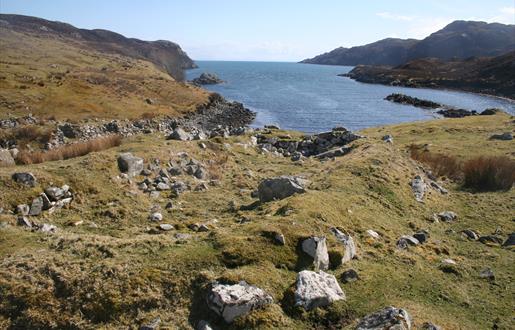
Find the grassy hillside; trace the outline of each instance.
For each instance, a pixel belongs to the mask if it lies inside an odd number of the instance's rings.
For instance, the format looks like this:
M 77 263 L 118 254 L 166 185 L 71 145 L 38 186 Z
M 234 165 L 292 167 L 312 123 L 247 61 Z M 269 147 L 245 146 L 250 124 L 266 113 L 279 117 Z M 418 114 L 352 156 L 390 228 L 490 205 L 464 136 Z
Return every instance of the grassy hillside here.
M 69 185 L 76 196 L 70 207 L 55 213 L 38 217 L 36 221 L 54 224 L 59 228 L 55 235 L 32 232 L 16 225 L 15 215 L 1 214 L 0 243 L 0 327 L 92 329 L 135 328 L 159 315 L 164 328 L 191 329 L 201 318 L 227 329 L 205 306 L 204 288 L 212 280 L 245 281 L 262 288 L 273 296 L 274 304 L 235 321 L 231 328 L 272 328 L 299 329 L 352 327 L 361 316 L 390 305 L 407 309 L 417 327 L 428 320 L 450 329 L 510 329 L 513 309 L 513 251 L 468 240 L 459 233 L 464 229 L 472 229 L 484 235 L 499 231 L 503 237 L 515 230 L 513 219 L 515 196 L 513 188 L 508 192 L 469 193 L 452 181 L 442 180 L 449 193 L 445 196 L 431 189 L 423 203 L 416 202 L 409 185 L 414 176 L 422 173 L 421 166 L 409 157 L 408 145 L 428 143 L 431 151 L 446 153 L 465 159 L 478 155 L 503 155 L 514 159 L 515 141 L 489 141 L 490 134 L 514 130 L 513 116 L 499 115 L 448 119 L 364 130 L 366 138 L 355 141 L 353 152 L 325 163 L 311 158 L 299 163 L 287 158 L 258 153 L 256 149 L 245 145 L 250 139 L 248 135 L 208 141 L 204 150 L 196 142 L 167 141 L 160 135 L 142 135 L 127 139 L 119 147 L 70 160 L 0 169 L 0 207 L 9 210 L 21 203 L 27 203 L 51 183 Z M 329 271 L 338 278 L 347 269 L 354 268 L 361 279 L 349 284 L 340 283 L 347 296 L 347 301 L 307 313 L 291 307 L 290 292 L 303 260 L 297 249 L 300 238 L 312 235 L 326 235 L 332 257 L 341 254 L 341 248 L 328 230 L 336 225 L 349 232 L 357 242 L 359 258 Z M 157 157 L 164 164 L 170 159 L 179 160 L 181 151 L 203 163 L 216 183 L 204 192 L 186 192 L 177 198 L 169 198 L 169 192 L 154 200 L 136 188 L 142 177 L 129 181 L 118 178 L 117 154 L 128 151 L 145 158 L 146 164 Z M 308 193 L 254 206 L 250 194 L 263 178 L 284 174 L 304 174 L 311 182 Z M 431 237 L 427 243 L 404 250 L 396 249 L 396 239 L 421 229 L 427 230 Z M 162 222 L 176 226 L 173 231 L 153 233 L 157 224 L 149 221 L 150 208 L 160 204 L 164 218 Z M 22 187 L 11 180 L 13 171 L 32 171 L 40 182 L 33 188 Z M 446 210 L 457 212 L 458 220 L 452 223 L 432 223 L 431 215 Z M 438 266 L 447 257 L 456 261 L 456 274 L 442 272 Z M 286 246 L 275 245 L 265 233 L 279 230 L 286 238 Z M 209 232 L 194 232 L 187 227 L 195 223 L 208 223 Z M 487 266 L 495 272 L 495 281 L 478 277 Z M 382 237 L 376 241 L 366 235 L 368 228 L 377 231 Z M 394 135 L 394 145 L 380 141 L 385 133 Z M 198 180 L 183 174 L 180 179 L 195 186 Z M 129 72 L 151 68 L 139 62 Z M 176 233 L 188 233 L 190 238 L 176 239 Z M 65 86 L 80 82 L 73 77 Z M 174 208 L 164 210 L 170 200 Z M 126 110 L 137 114 L 136 106 Z M 38 67 L 45 71 L 49 62 Z
M 208 95 L 206 91 L 176 81 L 168 74 L 149 62 L 119 55 L 96 51 L 77 42 L 50 36 L 38 36 L 31 33 L 17 32 L 2 26 L 0 32 L 0 118 L 5 118 L 11 115 L 22 116 L 31 113 L 40 117 L 54 117 L 61 120 L 66 119 L 74 120 L 98 118 L 138 118 L 143 115 L 179 115 L 196 109 L 197 105 L 207 102 Z

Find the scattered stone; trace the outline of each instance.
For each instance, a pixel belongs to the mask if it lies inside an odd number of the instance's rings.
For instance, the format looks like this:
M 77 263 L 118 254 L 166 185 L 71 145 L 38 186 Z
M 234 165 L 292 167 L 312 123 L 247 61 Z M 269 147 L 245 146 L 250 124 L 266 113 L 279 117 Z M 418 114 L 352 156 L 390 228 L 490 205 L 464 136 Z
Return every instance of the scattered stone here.
M 173 140 L 188 141 L 193 139 L 192 135 L 188 133 L 181 128 L 175 128 L 172 132 L 166 139 Z
M 486 268 L 482 270 L 479 275 L 480 277 L 485 279 L 492 280 L 492 281 L 495 280 L 495 275 L 493 271 L 490 268 Z
M 18 216 L 17 220 L 18 224 L 18 225 L 30 228 L 32 228 L 32 224 L 28 218 L 24 216 Z
M 366 234 L 375 239 L 379 239 L 380 237 L 380 235 L 376 232 L 373 230 L 370 229 L 366 231 Z
M 423 198 L 425 193 L 426 187 L 426 183 L 425 185 L 424 181 L 420 175 L 418 175 L 412 180 L 411 185 L 411 187 L 414 194 L 415 198 L 418 202 L 423 202 Z
M 203 320 L 202 320 L 197 323 L 196 330 L 213 330 L 213 329 L 207 321 Z
M 168 202 L 165 207 L 165 209 L 168 209 L 169 210 L 173 208 L 173 203 L 172 202 Z
M 295 297 L 296 306 L 300 306 L 309 311 L 317 307 L 323 307 L 331 304 L 335 301 L 341 300 L 345 300 L 346 298 L 345 294 L 339 285 L 335 277 L 322 271 L 316 272 L 305 270 L 297 274 Z
M 32 173 L 28 172 L 17 172 L 12 175 L 12 179 L 16 182 L 22 184 L 32 187 L 36 186 L 37 180 L 36 178 Z
M 437 215 L 437 216 L 440 220 L 445 222 L 449 222 L 453 221 L 457 219 L 457 214 L 451 211 L 445 211 L 438 214 Z
M 16 210 L 16 214 L 24 216 L 28 215 L 30 211 L 30 207 L 28 205 L 24 204 L 21 204 L 17 206 Z
M 157 191 L 152 191 L 149 193 L 149 197 L 152 199 L 156 199 L 160 197 L 160 192 L 156 190 Z
M 208 226 L 205 224 L 200 224 L 198 227 L 197 232 L 208 232 L 210 230 Z
M 161 182 L 159 182 L 156 186 L 156 190 L 159 191 L 163 191 L 170 190 L 171 188 L 168 184 Z
M 456 274 L 454 275 L 460 276 L 461 274 L 457 267 L 457 263 L 454 260 L 450 259 L 444 259 L 440 265 L 439 268 L 442 272 L 447 273 Z
M 499 140 L 506 141 L 513 140 L 513 135 L 509 132 L 504 132 L 506 133 L 499 134 L 495 134 L 490 137 L 491 140 Z
M 148 323 L 139 327 L 139 330 L 157 330 L 161 322 L 161 321 L 160 317 L 157 317 Z
M 412 236 L 417 240 L 418 240 L 420 244 L 421 244 L 425 243 L 428 239 L 429 237 L 429 233 L 426 231 L 421 231 L 416 233 Z
M 302 250 L 314 259 L 315 270 L 327 270 L 329 267 L 329 257 L 327 249 L 326 241 L 326 237 L 310 237 L 312 238 L 305 239 L 302 243 Z
M 153 221 L 158 222 L 163 220 L 163 218 L 162 214 L 158 212 L 155 212 L 150 215 L 150 220 Z
M 502 245 L 504 247 L 511 247 L 515 246 L 515 232 L 513 233 L 511 233 L 506 240 Z
M 305 191 L 304 185 L 306 181 L 298 177 L 290 176 L 279 176 L 281 177 L 269 178 L 264 180 L 259 184 L 258 189 L 258 195 L 261 202 L 266 202 L 283 199 L 293 195 L 297 193 L 304 193 Z
M 49 187 L 44 190 L 49 199 L 55 202 L 61 199 L 65 195 L 65 191 L 62 189 L 58 187 Z
M 178 240 L 181 241 L 185 241 L 190 239 L 191 237 L 191 235 L 186 233 L 177 233 L 173 236 Z
M 465 230 L 463 230 L 462 233 L 469 239 L 473 240 L 477 240 L 479 239 L 479 235 L 475 232 L 473 230 L 467 229 Z
M 338 229 L 333 227 L 332 229 L 331 227 L 331 232 L 335 235 L 337 240 L 343 245 L 344 249 L 344 253 L 341 261 L 343 265 L 344 264 L 349 261 L 356 257 L 356 247 L 353 238 L 349 235 L 344 234 L 343 232 Z
M 421 243 L 415 238 L 416 237 L 406 235 L 399 238 L 399 239 L 396 244 L 399 249 L 406 249 L 410 246 L 415 246 Z
M 348 283 L 356 281 L 359 279 L 358 273 L 354 270 L 352 269 L 350 269 L 342 273 L 341 278 L 341 279 L 344 283 Z
M 0 149 L 0 167 L 14 166 L 15 165 L 15 161 L 11 153 L 6 149 Z
M 422 326 L 422 330 L 441 330 L 441 327 L 438 326 L 433 324 L 434 323 L 429 322 L 425 322 Z
M 435 181 L 431 181 L 430 183 L 433 188 L 442 194 L 448 194 L 448 190 L 446 189 Z
M 159 229 L 160 229 L 164 231 L 169 231 L 174 229 L 174 226 L 170 224 L 161 224 L 159 225 Z
M 456 265 L 457 264 L 454 260 L 450 259 L 444 259 L 442 262 L 442 264 Z
M 344 146 L 340 147 L 338 147 L 315 155 L 315 158 L 320 159 L 333 158 L 343 156 L 349 153 L 352 149 L 352 148 Z
M 501 237 L 494 235 L 486 235 L 484 236 L 480 236 L 478 240 L 482 243 L 485 244 L 503 245 L 503 240 Z
M 38 231 L 40 231 L 46 233 L 55 233 L 57 231 L 57 227 L 54 225 L 43 223 L 45 224 L 41 225 L 38 227 Z
M 393 144 L 393 136 L 388 134 L 389 135 L 386 135 L 382 137 L 382 141 L 384 141 L 384 142 Z
M 286 243 L 284 235 L 280 233 L 274 233 L 274 240 L 277 244 L 282 245 L 284 246 Z
M 203 192 L 208 190 L 208 185 L 204 182 L 203 182 L 199 184 L 194 188 L 194 191 L 199 192 Z
M 120 154 L 117 160 L 119 169 L 121 172 L 125 173 L 130 177 L 138 175 L 143 171 L 144 167 L 144 162 L 142 158 L 136 157 L 129 153 Z
M 273 301 L 272 297 L 260 288 L 250 285 L 243 281 L 234 285 L 214 283 L 207 297 L 207 301 L 208 307 L 224 319 L 226 323 L 231 323 L 238 317 L 246 314 L 255 309 L 262 308 L 272 303 Z
M 33 200 L 30 208 L 29 215 L 34 216 L 40 215 L 42 213 L 44 206 L 44 202 L 42 197 L 40 196 Z
M 384 330 L 388 329 L 403 330 L 411 330 L 411 318 L 407 311 L 403 309 L 399 309 L 394 307 L 387 307 L 368 315 L 361 319 L 359 323 L 356 327 L 356 330 Z

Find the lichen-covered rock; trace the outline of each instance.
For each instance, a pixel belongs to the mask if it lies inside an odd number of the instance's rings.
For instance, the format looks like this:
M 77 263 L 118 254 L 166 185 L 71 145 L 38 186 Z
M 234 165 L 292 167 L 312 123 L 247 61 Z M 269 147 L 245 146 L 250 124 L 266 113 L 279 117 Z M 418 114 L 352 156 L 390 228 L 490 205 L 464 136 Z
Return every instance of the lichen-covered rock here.
M 33 200 L 31 205 L 30 208 L 29 215 L 34 216 L 40 215 L 42 213 L 44 206 L 44 202 L 42 197 L 40 196 Z
M 336 237 L 337 240 L 342 244 L 344 249 L 344 253 L 341 261 L 342 263 L 343 264 L 351 260 L 356 257 L 357 253 L 356 245 L 355 244 L 353 238 L 349 235 L 347 235 L 338 229 L 336 228 L 331 228 L 331 230 Z
M 411 318 L 406 310 L 393 307 L 387 307 L 368 315 L 361 319 L 359 323 L 356 327 L 356 330 L 411 330 Z
M 335 277 L 322 271 L 316 272 L 305 270 L 297 274 L 295 297 L 295 302 L 297 306 L 300 306 L 307 310 L 311 310 L 317 307 L 321 307 L 329 305 L 335 301 L 347 299 L 343 291 L 339 285 Z
M 302 250 L 314 259 L 314 264 L 315 270 L 327 270 L 329 267 L 329 257 L 326 242 L 326 237 L 310 237 L 312 238 L 305 239 L 302 243 Z
M 304 185 L 305 181 L 299 177 L 289 176 L 279 176 L 281 177 L 269 178 L 264 180 L 259 184 L 258 189 L 258 196 L 261 202 L 268 202 L 274 200 L 279 200 L 288 197 L 297 193 L 304 193 L 305 191 Z
M 125 173 L 130 177 L 138 175 L 143 171 L 144 167 L 144 162 L 142 158 L 136 157 L 129 153 L 124 153 L 119 156 L 117 160 L 119 169 L 121 172 Z
M 193 136 L 181 128 L 175 128 L 172 132 L 167 138 L 167 139 L 171 140 L 188 141 L 193 139 Z
M 231 323 L 236 318 L 246 314 L 255 309 L 263 307 L 272 303 L 273 301 L 272 297 L 260 288 L 250 285 L 243 281 L 234 285 L 214 283 L 207 297 L 207 301 L 208 307 L 224 319 L 226 323 Z
M 413 236 L 405 235 L 400 238 L 399 239 L 396 244 L 399 249 L 406 249 L 410 246 L 415 246 L 421 243 L 416 239 Z
M 426 186 L 425 182 L 424 181 L 420 175 L 418 175 L 412 180 L 411 185 L 411 187 L 416 200 L 419 202 L 423 202 L 423 198 L 425 194 Z

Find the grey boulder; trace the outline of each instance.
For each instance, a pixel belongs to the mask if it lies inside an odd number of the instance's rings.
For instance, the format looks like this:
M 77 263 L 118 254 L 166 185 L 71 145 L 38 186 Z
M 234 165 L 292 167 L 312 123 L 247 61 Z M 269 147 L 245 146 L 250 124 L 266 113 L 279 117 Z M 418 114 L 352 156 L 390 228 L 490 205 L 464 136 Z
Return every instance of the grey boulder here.
M 341 261 L 342 263 L 343 264 L 351 260 L 356 257 L 357 253 L 356 250 L 357 252 L 356 246 L 353 239 L 350 235 L 347 235 L 338 229 L 336 228 L 331 228 L 332 233 L 333 233 L 338 241 L 342 244 L 344 249 L 344 253 Z
M 234 285 L 214 283 L 207 297 L 207 306 L 226 321 L 224 322 L 231 323 L 238 317 L 244 315 L 255 309 L 263 307 L 272 303 L 273 301 L 272 297 L 260 288 L 250 285 L 243 281 Z
M 515 246 L 515 233 L 511 233 L 506 240 L 502 245 L 504 247 L 511 247 Z
M 144 167 L 144 162 L 142 158 L 136 157 L 130 153 L 124 153 L 120 154 L 117 160 L 119 169 L 122 173 L 126 173 L 130 177 L 138 175 L 143 171 Z
M 192 135 L 180 128 L 175 128 L 172 132 L 166 139 L 173 140 L 188 141 L 193 139 Z
M 411 318 L 406 310 L 393 307 L 387 307 L 366 316 L 362 319 L 360 321 L 356 327 L 356 330 L 411 330 Z
M 16 182 L 22 184 L 32 187 L 36 186 L 37 180 L 36 178 L 32 173 L 28 172 L 17 172 L 12 175 L 12 179 Z
M 312 238 L 305 239 L 302 243 L 302 250 L 307 254 L 314 259 L 314 264 L 315 270 L 327 270 L 329 267 L 329 257 L 327 249 L 326 241 L 326 237 L 310 237 Z
M 322 271 L 316 272 L 305 270 L 297 274 L 295 297 L 296 306 L 300 306 L 307 310 L 311 310 L 317 307 L 323 307 L 331 304 L 335 301 L 341 300 L 345 300 L 346 298 L 345 294 L 339 285 L 335 277 Z
M 11 166 L 15 165 L 15 161 L 8 149 L 0 149 L 0 167 L 4 167 Z
M 289 176 L 279 176 L 281 177 L 269 178 L 264 180 L 259 184 L 258 189 L 258 196 L 261 202 L 266 202 L 283 199 L 293 195 L 297 193 L 304 193 L 305 191 L 304 185 L 305 181 L 299 177 Z

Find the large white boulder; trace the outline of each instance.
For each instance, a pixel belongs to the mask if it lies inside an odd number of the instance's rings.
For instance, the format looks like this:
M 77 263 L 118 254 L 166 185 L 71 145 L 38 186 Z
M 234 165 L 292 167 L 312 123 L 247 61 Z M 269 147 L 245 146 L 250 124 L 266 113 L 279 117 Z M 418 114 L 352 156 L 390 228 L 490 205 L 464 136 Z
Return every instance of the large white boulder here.
M 127 173 L 128 176 L 131 177 L 139 175 L 144 168 L 144 162 L 142 158 L 136 157 L 129 153 L 123 153 L 119 155 L 117 162 L 118 164 L 119 170 L 124 173 Z
M 209 308 L 222 317 L 227 323 L 231 323 L 235 318 L 248 313 L 254 309 L 261 308 L 273 302 L 273 298 L 260 288 L 250 285 L 243 281 L 239 283 L 232 285 L 216 283 L 213 285 L 207 297 L 207 303 Z
M 297 306 L 301 306 L 307 310 L 311 310 L 317 307 L 321 307 L 329 305 L 335 301 L 347 299 L 343 291 L 339 285 L 335 277 L 322 271 L 316 272 L 305 270 L 297 274 L 295 297 L 295 302 Z

